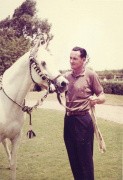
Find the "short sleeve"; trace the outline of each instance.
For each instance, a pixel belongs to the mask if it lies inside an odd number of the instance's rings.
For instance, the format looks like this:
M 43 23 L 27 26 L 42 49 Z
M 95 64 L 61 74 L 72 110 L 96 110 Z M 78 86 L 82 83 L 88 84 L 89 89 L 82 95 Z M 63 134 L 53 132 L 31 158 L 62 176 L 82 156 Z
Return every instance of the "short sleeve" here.
M 103 93 L 104 93 L 103 90 L 103 88 L 100 82 L 98 75 L 97 76 L 96 72 L 93 72 L 93 74 L 91 78 L 91 86 L 93 94 L 96 94 L 98 96 Z

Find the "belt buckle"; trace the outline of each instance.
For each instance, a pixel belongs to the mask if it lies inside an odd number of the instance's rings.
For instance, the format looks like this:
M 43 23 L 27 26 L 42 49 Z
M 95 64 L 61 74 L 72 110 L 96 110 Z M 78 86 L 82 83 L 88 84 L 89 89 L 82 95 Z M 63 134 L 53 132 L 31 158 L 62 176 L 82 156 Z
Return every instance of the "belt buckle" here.
M 70 116 L 70 112 L 66 112 L 67 116 Z

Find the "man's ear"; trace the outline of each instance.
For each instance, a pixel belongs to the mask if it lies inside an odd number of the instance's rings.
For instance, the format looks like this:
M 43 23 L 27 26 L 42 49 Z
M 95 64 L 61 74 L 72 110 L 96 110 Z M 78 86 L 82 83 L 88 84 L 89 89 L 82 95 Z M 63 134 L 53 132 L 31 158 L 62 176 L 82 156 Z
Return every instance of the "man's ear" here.
M 84 57 L 82 58 L 85 63 L 86 59 L 86 58 Z

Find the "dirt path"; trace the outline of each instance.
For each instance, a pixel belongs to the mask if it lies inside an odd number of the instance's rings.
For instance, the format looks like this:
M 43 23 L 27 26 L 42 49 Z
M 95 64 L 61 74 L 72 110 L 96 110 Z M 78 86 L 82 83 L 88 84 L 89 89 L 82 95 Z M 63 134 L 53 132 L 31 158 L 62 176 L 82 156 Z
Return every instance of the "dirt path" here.
M 108 105 L 104 105 L 100 104 L 102 105 L 96 105 L 96 116 L 107 120 L 115 122 L 121 124 L 123 124 L 123 106 L 116 106 Z M 64 107 L 60 105 L 58 101 L 44 101 L 42 106 L 39 106 L 39 108 L 48 109 L 60 110 L 65 112 L 65 108 Z M 29 101 L 26 103 L 30 106 L 34 105 L 36 102 Z

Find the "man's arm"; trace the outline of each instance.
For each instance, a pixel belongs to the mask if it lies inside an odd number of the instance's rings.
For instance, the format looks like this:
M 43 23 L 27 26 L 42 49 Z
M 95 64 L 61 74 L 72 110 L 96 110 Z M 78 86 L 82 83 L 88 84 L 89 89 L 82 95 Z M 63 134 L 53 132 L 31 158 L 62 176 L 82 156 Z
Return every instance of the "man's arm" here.
M 91 106 L 93 106 L 97 104 L 103 104 L 105 101 L 106 100 L 105 95 L 103 92 L 102 94 L 101 94 L 98 96 L 91 96 L 89 97 Z

